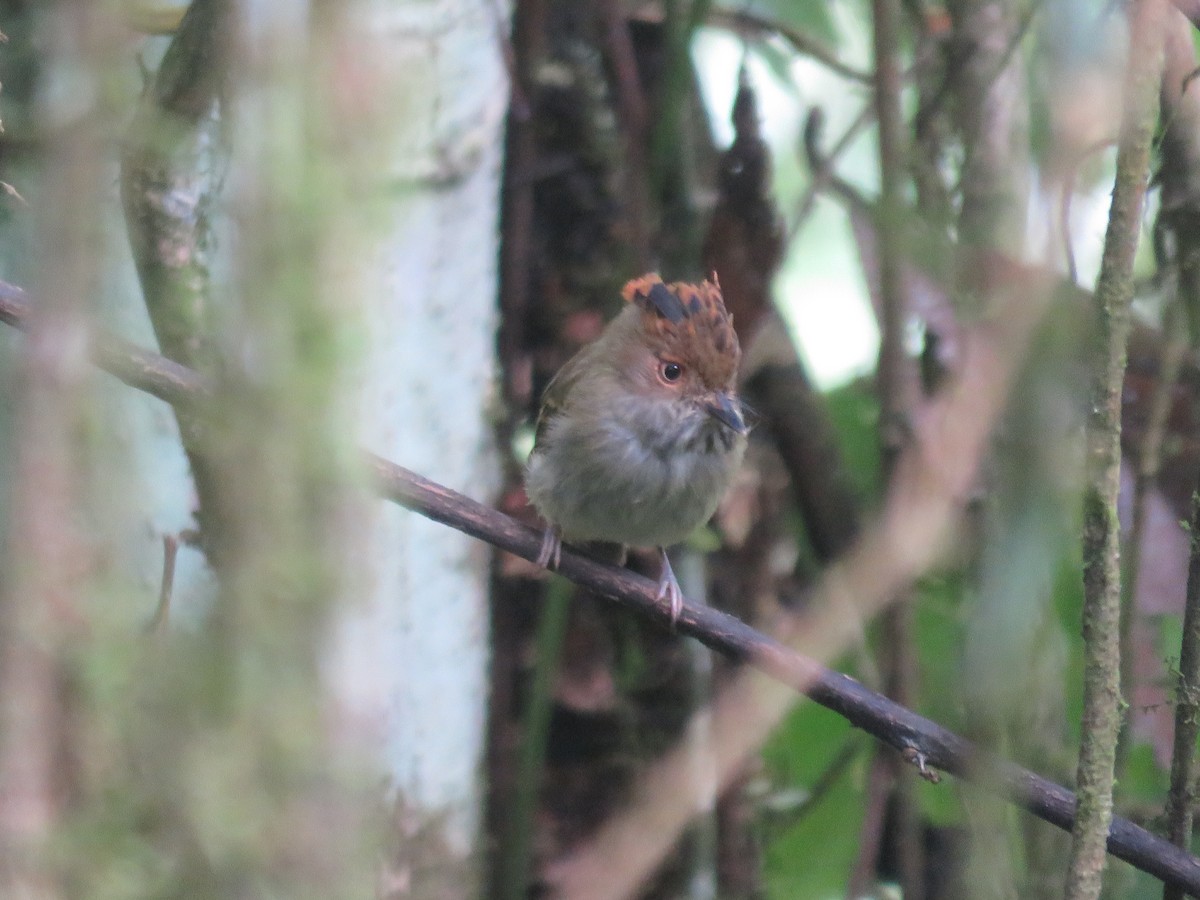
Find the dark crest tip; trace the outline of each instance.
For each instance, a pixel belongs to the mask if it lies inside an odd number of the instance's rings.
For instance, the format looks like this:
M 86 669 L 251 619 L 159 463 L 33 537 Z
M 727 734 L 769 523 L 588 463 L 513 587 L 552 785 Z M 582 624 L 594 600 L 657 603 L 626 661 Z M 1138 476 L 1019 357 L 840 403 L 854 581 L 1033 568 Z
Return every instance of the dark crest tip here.
M 660 282 L 653 285 L 648 292 L 647 299 L 660 316 L 665 318 L 672 323 L 678 323 L 687 317 L 687 312 L 679 298 L 665 285 Z

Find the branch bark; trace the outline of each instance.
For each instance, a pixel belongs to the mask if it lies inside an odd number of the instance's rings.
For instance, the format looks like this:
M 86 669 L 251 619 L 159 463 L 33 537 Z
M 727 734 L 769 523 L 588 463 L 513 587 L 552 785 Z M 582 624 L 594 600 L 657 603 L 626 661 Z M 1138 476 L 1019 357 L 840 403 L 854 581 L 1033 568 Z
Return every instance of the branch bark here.
M 229 151 L 222 137 L 229 126 L 216 112 L 223 98 L 227 62 L 224 48 L 231 46 L 232 12 L 227 0 L 199 0 L 188 7 L 152 81 L 147 85 L 127 133 L 120 162 L 121 196 L 129 242 L 150 320 L 163 353 L 199 371 L 211 371 L 214 361 L 210 277 L 212 237 L 210 210 L 220 190 Z M 224 529 L 218 513 L 217 474 L 200 447 L 200 427 L 193 416 L 176 414 L 198 499 L 197 517 L 204 546 L 218 572 L 223 568 L 220 536 Z
M 872 73 L 854 68 L 838 59 L 834 51 L 819 40 L 797 29 L 754 12 L 748 8 L 733 9 L 716 7 L 710 10 L 706 17 L 708 24 L 727 27 L 734 31 L 749 31 L 767 35 L 776 34 L 787 42 L 796 53 L 809 57 L 823 64 L 833 72 L 852 81 L 868 84 L 872 81 Z
M 881 408 L 879 437 L 886 482 L 894 483 L 896 463 L 911 433 L 911 421 L 920 396 L 916 364 L 905 351 L 905 332 L 910 308 L 902 274 L 904 200 L 901 195 L 907 168 L 907 143 L 901 101 L 899 0 L 873 0 L 874 105 L 878 127 L 880 191 L 876 209 L 881 340 L 875 381 Z M 869 794 L 861 832 L 861 845 L 848 890 L 852 897 L 867 893 L 875 872 L 878 850 L 885 836 L 885 811 L 891 799 L 895 813 L 894 840 L 900 865 L 900 880 L 905 897 L 924 897 L 924 855 L 916 809 L 912 774 L 899 757 L 880 748 L 872 761 Z M 882 632 L 886 637 L 886 649 L 881 653 L 888 695 L 907 707 L 915 702 L 918 668 L 915 656 L 913 612 L 909 586 L 904 584 L 883 617 Z
M 1077 773 L 1079 811 L 1075 821 L 1065 897 L 1069 900 L 1091 900 L 1100 896 L 1105 862 L 1105 838 L 1112 815 L 1115 758 L 1123 710 L 1120 686 L 1120 629 L 1121 583 L 1117 502 L 1119 490 L 1121 410 L 1133 268 L 1150 165 L 1150 147 L 1158 111 L 1158 92 L 1162 68 L 1164 0 L 1138 0 L 1131 13 L 1131 38 L 1124 95 L 1124 109 L 1113 199 L 1096 293 L 1098 334 L 1088 425 L 1089 477 L 1085 489 L 1083 543 L 1084 589 L 1083 621 L 1085 674 L 1082 734 Z
M 874 692 L 726 614 L 687 603 L 677 629 L 734 658 L 746 660 L 773 679 L 803 692 L 806 696 L 847 719 L 854 726 L 930 766 L 969 780 L 987 772 L 984 784 L 1014 804 L 1061 828 L 1070 829 L 1076 800 L 1070 791 L 1029 771 L 981 752 L 961 737 Z M 367 453 L 365 462 L 377 493 L 384 498 L 530 561 L 538 556 L 541 532 L 379 457 Z M 111 338 L 92 345 L 93 361 L 124 382 L 172 404 L 194 408 L 211 397 L 209 380 L 167 359 Z M 1189 893 L 1200 895 L 1200 860 L 1123 818 L 1114 818 L 1108 834 L 1109 851 L 1138 868 Z M 666 623 L 654 580 L 596 561 L 566 546 L 560 571 L 565 577 L 647 617 Z M 23 290 L 0 280 L 0 321 L 21 329 L 28 326 L 30 305 Z
M 1200 173 L 1196 172 L 1200 154 L 1200 97 L 1191 78 L 1196 62 L 1192 25 L 1177 11 L 1167 15 L 1164 70 L 1160 96 L 1163 122 L 1160 211 L 1156 228 L 1160 247 L 1171 247 L 1159 261 L 1175 291 L 1164 318 L 1164 358 L 1160 372 L 1161 385 L 1155 395 L 1138 472 L 1138 487 L 1146 494 L 1159 475 L 1160 447 L 1170 407 L 1170 393 L 1176 381 L 1184 351 L 1195 342 L 1200 320 L 1200 278 L 1197 274 L 1200 245 L 1195 224 L 1200 220 Z M 1191 847 L 1197 771 L 1196 743 L 1200 730 L 1200 482 L 1193 489 L 1190 529 L 1190 553 L 1179 660 L 1170 781 L 1165 813 L 1168 838 L 1179 847 Z M 1163 900 L 1182 900 L 1183 890 L 1175 885 L 1164 885 Z M 1141 505 L 1134 505 L 1135 528 L 1144 517 Z
M 1196 762 L 1196 743 L 1200 730 L 1200 484 L 1194 494 L 1189 534 L 1190 540 L 1190 555 L 1177 688 L 1174 742 L 1166 816 L 1168 836 L 1175 845 L 1186 848 L 1190 845 L 1194 813 Z M 1177 885 L 1164 885 L 1163 900 L 1182 900 L 1183 890 Z

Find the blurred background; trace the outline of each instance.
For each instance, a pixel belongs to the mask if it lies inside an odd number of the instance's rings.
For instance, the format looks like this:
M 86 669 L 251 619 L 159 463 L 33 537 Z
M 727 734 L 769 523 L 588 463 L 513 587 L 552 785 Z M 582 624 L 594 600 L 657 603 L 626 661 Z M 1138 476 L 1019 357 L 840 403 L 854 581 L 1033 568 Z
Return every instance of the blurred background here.
M 1191 506 L 1199 473 L 1196 246 L 1200 164 L 1196 28 L 1175 6 L 1155 6 L 1157 108 L 1125 103 L 1131 7 L 1066 0 L 796 0 L 623 2 L 619 0 L 192 0 L 0 0 L 0 278 L 28 292 L 20 329 L 0 329 L 0 895 L 18 897 L 402 897 L 1039 898 L 1063 895 L 1072 837 L 964 780 L 932 781 L 829 709 L 790 700 L 730 763 L 720 706 L 741 685 L 745 667 L 517 558 L 375 497 L 361 447 L 537 526 L 521 485 L 542 389 L 621 307 L 620 286 L 647 271 L 690 282 L 717 273 L 742 343 L 741 391 L 754 427 L 746 464 L 714 519 L 672 556 L 688 597 L 732 613 L 999 755 L 1071 787 L 1084 734 L 1083 527 L 1100 275 L 1123 111 L 1152 131 L 1150 187 L 1137 231 L 1121 434 L 1122 727 L 1112 783 L 1116 813 L 1163 834 L 1173 761 L 1195 756 L 1195 736 L 1176 747 L 1176 699 L 1197 702 L 1182 670 Z M 113 336 L 180 362 L 204 377 L 204 396 L 174 408 L 93 368 L 88 349 Z M 911 522 L 911 566 L 880 557 L 864 571 L 887 588 L 840 612 L 821 580 L 879 527 L 903 533 Z M 578 890 L 587 861 L 620 832 L 662 848 L 625 890 L 617 872 Z M 1161 882 L 1110 859 L 1105 897 L 1161 897 Z M 669 785 L 677 811 L 649 834 L 631 813 Z M 950 485 L 905 482 L 905 461 L 923 448 Z M 920 499 L 947 495 L 937 529 L 922 526 Z M 633 554 L 631 568 L 655 576 L 653 555 Z

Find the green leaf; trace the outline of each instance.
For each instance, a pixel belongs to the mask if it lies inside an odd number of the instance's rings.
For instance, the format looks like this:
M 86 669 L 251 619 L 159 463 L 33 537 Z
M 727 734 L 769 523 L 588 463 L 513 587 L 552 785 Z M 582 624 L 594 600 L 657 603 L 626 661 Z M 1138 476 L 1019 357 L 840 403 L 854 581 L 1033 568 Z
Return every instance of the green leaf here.
M 840 774 L 826 792 L 803 810 L 794 821 L 787 821 L 787 812 L 781 812 L 774 821 L 768 821 L 764 858 L 764 878 L 769 898 L 844 896 L 848 878 L 858 851 L 859 830 L 863 812 L 865 770 L 873 744 L 864 740 L 858 755 Z M 773 791 L 807 793 L 844 749 L 852 730 L 844 718 L 806 701 L 789 716 L 764 748 L 763 758 Z

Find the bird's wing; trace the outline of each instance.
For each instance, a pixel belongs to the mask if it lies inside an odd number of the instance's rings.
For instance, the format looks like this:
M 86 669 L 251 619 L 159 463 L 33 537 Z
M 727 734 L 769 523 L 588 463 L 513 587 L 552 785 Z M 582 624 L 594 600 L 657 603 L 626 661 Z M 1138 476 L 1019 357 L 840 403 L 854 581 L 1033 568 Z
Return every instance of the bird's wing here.
M 565 410 L 572 390 L 584 371 L 583 359 L 590 348 L 584 348 L 564 364 L 553 377 L 544 390 L 535 429 L 535 452 L 539 442 L 543 439 L 549 423 Z

